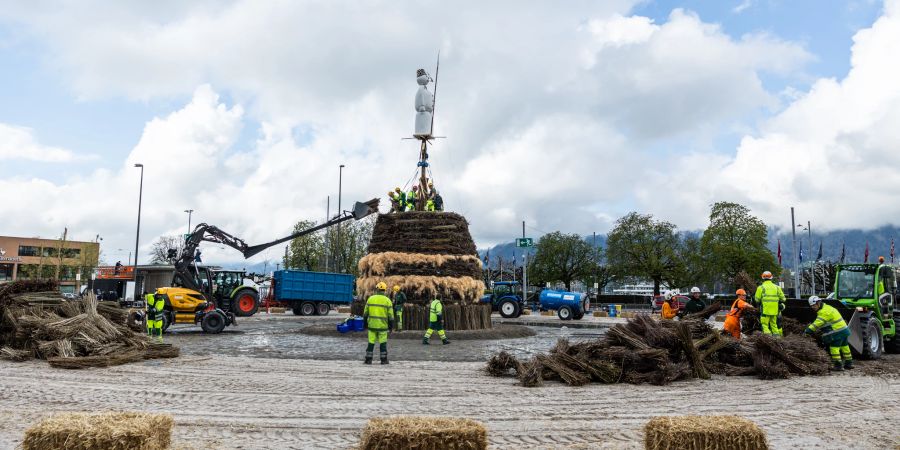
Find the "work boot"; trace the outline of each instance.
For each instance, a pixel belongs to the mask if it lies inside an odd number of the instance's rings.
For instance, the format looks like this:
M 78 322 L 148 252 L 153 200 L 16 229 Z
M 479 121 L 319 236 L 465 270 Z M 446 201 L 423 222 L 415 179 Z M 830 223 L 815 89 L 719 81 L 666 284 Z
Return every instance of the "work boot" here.
M 365 361 L 364 359 L 364 364 L 371 365 L 372 363 L 373 358 L 370 356 L 366 356 Z
M 446 345 L 450 344 L 450 340 L 445 338 L 445 339 L 442 340 L 442 344 L 445 345 Z
M 386 356 L 385 356 L 381 358 L 380 362 L 382 365 L 386 365 L 390 363 L 389 362 Z
M 430 345 L 429 338 L 425 337 L 422 342 L 423 345 Z
M 844 371 L 844 368 L 841 362 L 840 361 L 836 361 L 831 369 L 831 370 L 836 372 L 843 371 Z
M 848 360 L 844 362 L 844 369 L 849 370 L 855 369 L 854 368 L 853 362 L 852 360 Z

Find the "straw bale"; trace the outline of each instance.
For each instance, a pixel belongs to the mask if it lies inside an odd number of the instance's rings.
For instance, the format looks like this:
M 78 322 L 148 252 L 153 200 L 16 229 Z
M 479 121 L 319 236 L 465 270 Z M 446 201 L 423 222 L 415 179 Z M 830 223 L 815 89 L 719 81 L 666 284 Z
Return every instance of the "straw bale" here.
M 645 448 L 649 450 L 687 449 L 692 450 L 709 450 L 718 449 L 741 450 L 765 450 L 769 448 L 766 433 L 753 422 L 747 419 L 737 416 L 723 416 L 680 416 L 654 417 L 644 426 L 645 436 Z
M 171 441 L 171 430 L 175 422 L 170 415 L 132 412 L 108 412 L 99 414 L 85 413 L 61 413 L 53 415 L 26 430 L 22 446 L 22 450 L 46 450 L 50 449 L 89 450 L 103 449 L 108 450 L 159 450 L 169 448 Z
M 395 416 L 386 418 L 376 417 L 369 420 L 362 433 L 359 447 L 364 450 L 399 450 L 414 449 L 419 450 L 442 449 L 486 449 L 488 444 L 486 427 L 481 423 L 472 419 L 445 417 L 406 416 Z
M 396 285 L 402 285 L 407 296 L 407 302 L 415 304 L 427 304 L 435 298 L 441 298 L 445 305 L 449 303 L 477 303 L 485 289 L 483 281 L 472 277 L 420 276 L 388 276 L 386 277 L 361 277 L 356 280 L 357 293 L 363 298 L 367 298 L 375 293 L 377 284 L 383 281 L 389 286 Z
M 482 273 L 482 264 L 480 259 L 473 255 L 453 255 L 389 252 L 371 253 L 360 259 L 358 266 L 360 277 L 371 277 L 391 275 L 434 275 L 460 277 L 465 276 L 475 278 L 480 278 Z

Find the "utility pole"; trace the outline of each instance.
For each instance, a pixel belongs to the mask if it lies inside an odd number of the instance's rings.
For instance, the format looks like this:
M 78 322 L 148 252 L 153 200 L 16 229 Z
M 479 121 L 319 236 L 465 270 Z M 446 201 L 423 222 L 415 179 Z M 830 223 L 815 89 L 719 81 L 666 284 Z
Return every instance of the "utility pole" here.
M 336 260 L 336 272 L 343 272 L 343 265 L 344 261 L 343 254 L 343 247 L 341 237 L 341 228 L 342 224 L 338 223 L 336 231 L 337 237 L 337 249 L 338 257 Z M 342 178 L 342 169 L 346 166 L 343 164 L 339 164 L 339 189 L 337 213 L 336 216 L 338 216 L 342 213 L 341 208 L 341 200 Z
M 188 222 L 188 229 L 187 233 L 190 234 L 191 232 L 191 220 L 192 212 L 195 210 L 191 209 L 186 209 L 188 210 L 184 210 L 184 212 L 188 213 L 189 217 Z
M 528 262 L 527 254 L 528 248 L 524 246 L 523 251 L 523 301 L 527 302 L 528 297 L 527 290 L 527 260 Z M 522 237 L 525 238 L 525 222 L 523 219 L 522 224 Z
M 796 233 L 796 228 L 794 211 L 794 207 L 791 207 L 792 231 L 792 249 L 793 257 L 794 275 L 795 291 L 797 298 L 801 298 L 800 289 L 800 285 L 799 268 L 797 248 Z
M 598 253 L 596 243 L 596 232 L 593 233 L 592 243 L 594 252 L 594 265 L 593 270 L 594 274 L 593 281 L 594 285 L 594 289 L 596 289 L 595 295 L 599 298 L 599 287 L 597 277 L 597 267 L 599 263 L 598 258 Z
M 812 295 L 816 295 L 815 282 L 815 270 L 817 263 L 817 259 L 813 257 L 812 262 L 811 279 L 811 283 Z M 807 226 L 808 235 L 809 239 L 809 247 L 811 253 L 813 251 L 811 233 L 811 225 L 809 220 Z
M 138 288 L 137 277 L 138 252 L 139 246 L 140 223 L 142 196 L 142 189 L 144 166 L 142 163 L 138 163 L 133 166 L 141 169 L 139 192 L 139 196 L 138 213 L 135 248 L 134 255 L 134 268 L 133 272 L 135 285 L 134 288 L 134 297 L 136 300 L 140 293 Z
M 326 229 L 325 234 L 325 272 L 329 272 L 329 261 L 330 249 L 329 242 L 330 230 Z M 330 196 L 327 196 L 326 219 L 326 223 L 330 218 Z

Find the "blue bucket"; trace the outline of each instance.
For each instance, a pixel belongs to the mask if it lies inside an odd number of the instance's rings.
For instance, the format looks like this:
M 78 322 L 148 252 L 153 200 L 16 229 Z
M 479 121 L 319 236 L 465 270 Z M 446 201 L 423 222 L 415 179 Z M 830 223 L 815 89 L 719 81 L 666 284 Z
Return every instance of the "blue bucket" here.
M 350 331 L 351 331 L 351 327 L 349 324 L 345 323 L 341 323 L 337 325 L 337 331 L 340 333 L 346 333 Z
M 617 315 L 617 310 L 616 305 L 612 304 L 611 303 L 608 307 L 609 311 L 609 317 L 616 317 Z
M 364 319 L 361 317 L 356 317 L 349 320 L 352 325 L 352 331 L 363 331 L 365 327 L 364 326 Z

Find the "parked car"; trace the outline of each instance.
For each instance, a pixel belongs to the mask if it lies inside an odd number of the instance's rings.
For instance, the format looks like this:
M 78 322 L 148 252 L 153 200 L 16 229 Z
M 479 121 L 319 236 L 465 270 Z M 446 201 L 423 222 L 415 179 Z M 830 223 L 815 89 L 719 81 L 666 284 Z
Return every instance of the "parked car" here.
M 688 296 L 680 295 L 673 295 L 674 300 L 673 305 L 679 310 L 685 307 L 685 306 L 689 300 Z M 653 298 L 651 306 L 654 311 L 662 310 L 662 305 L 666 300 L 665 296 L 660 295 Z
M 62 297 L 67 300 L 76 300 L 77 298 L 76 294 L 72 293 L 62 293 Z

